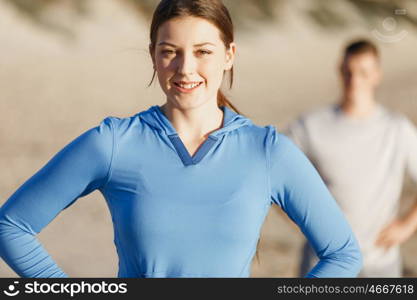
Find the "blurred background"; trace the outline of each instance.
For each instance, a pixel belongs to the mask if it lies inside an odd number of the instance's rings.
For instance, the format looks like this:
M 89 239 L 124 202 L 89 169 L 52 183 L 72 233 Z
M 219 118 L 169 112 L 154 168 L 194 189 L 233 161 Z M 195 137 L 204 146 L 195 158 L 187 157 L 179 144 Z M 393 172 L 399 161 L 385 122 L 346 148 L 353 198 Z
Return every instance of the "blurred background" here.
M 165 103 L 157 82 L 147 88 L 152 75 L 152 65 L 147 50 L 150 19 L 158 0 L 0 0 L 0 169 L 0 206 L 24 182 L 70 141 L 108 116 L 128 117 L 153 105 Z M 337 70 L 342 49 L 348 41 L 358 37 L 366 37 L 376 42 L 381 50 L 384 80 L 378 92 L 378 100 L 385 105 L 406 115 L 417 125 L 417 1 L 351 0 L 231 0 L 224 1 L 231 11 L 236 27 L 237 56 L 235 66 L 235 80 L 233 88 L 225 92 L 241 111 L 260 125 L 274 124 L 280 130 L 301 113 L 338 100 L 340 84 Z M 63 212 L 37 236 L 62 269 L 72 277 L 117 277 L 117 260 L 111 218 L 104 198 L 97 191 L 78 200 L 71 208 Z M 252 277 L 296 277 L 301 244 L 304 238 L 298 229 L 277 207 L 272 207 L 264 225 L 259 248 L 259 260 L 254 259 L 252 265 Z M 417 234 L 402 247 L 406 276 L 417 277 Z M 417 188 L 407 176 L 402 197 L 402 211 L 406 210 L 417 195 Z M 4 262 L 0 260 L 0 278 L 17 276 Z

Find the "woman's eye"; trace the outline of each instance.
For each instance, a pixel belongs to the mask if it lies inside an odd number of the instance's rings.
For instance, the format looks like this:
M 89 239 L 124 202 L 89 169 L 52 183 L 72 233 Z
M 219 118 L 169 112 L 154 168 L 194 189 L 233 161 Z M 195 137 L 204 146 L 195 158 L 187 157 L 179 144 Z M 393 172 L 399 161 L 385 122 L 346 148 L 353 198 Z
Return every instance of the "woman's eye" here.
M 204 55 L 208 55 L 212 53 L 212 51 L 206 50 L 198 50 L 198 53 Z
M 173 50 L 165 49 L 167 50 L 162 50 L 161 53 L 165 55 L 168 55 L 173 54 L 176 52 Z

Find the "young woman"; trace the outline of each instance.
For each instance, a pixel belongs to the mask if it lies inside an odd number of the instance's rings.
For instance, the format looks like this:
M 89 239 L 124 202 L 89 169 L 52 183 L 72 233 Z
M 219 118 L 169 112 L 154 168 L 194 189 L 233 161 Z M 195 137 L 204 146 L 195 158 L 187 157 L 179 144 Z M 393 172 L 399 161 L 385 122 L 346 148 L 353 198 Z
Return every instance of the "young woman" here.
M 149 49 L 159 83 L 167 98 L 163 106 L 155 106 L 127 118 L 107 117 L 96 127 L 89 129 L 66 146 L 14 193 L 0 209 L 0 255 L 17 274 L 26 277 L 67 277 L 36 239 L 36 235 L 63 210 L 80 198 L 98 188 L 108 203 L 114 226 L 114 239 L 119 259 L 118 277 L 248 277 L 263 221 L 272 203 L 279 205 L 300 228 L 316 252 L 320 260 L 307 276 L 312 277 L 355 277 L 361 268 L 361 256 L 356 239 L 342 213 L 311 163 L 290 140 L 270 126 L 260 127 L 238 113 L 219 90 L 226 72 L 232 72 L 236 48 L 233 37 L 233 25 L 228 12 L 220 0 L 162 0 L 156 10 L 152 20 Z

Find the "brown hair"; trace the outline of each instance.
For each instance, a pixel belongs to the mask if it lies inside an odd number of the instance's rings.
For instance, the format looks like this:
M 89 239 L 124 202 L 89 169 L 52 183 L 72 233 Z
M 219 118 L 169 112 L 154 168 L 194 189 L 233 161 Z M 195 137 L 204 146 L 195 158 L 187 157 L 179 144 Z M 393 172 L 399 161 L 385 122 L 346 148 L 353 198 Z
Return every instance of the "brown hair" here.
M 372 42 L 366 39 L 360 39 L 349 43 L 345 48 L 344 53 L 344 57 L 345 59 L 350 56 L 367 53 L 371 53 L 375 55 L 375 57 L 379 58 L 379 52 L 377 46 Z
M 229 49 L 230 45 L 234 40 L 234 32 L 232 20 L 228 11 L 221 0 L 162 0 L 158 5 L 153 15 L 150 30 L 150 51 L 154 51 L 157 38 L 157 33 L 160 26 L 165 22 L 173 18 L 178 17 L 192 16 L 202 18 L 210 22 L 218 28 L 220 32 L 220 36 L 226 48 Z M 229 101 L 219 88 L 217 96 L 217 106 L 226 106 L 234 110 L 235 112 L 240 113 L 238 109 Z M 231 88 L 233 83 L 233 66 L 230 71 L 230 83 L 229 88 Z M 155 69 L 149 85 L 153 83 L 156 73 Z

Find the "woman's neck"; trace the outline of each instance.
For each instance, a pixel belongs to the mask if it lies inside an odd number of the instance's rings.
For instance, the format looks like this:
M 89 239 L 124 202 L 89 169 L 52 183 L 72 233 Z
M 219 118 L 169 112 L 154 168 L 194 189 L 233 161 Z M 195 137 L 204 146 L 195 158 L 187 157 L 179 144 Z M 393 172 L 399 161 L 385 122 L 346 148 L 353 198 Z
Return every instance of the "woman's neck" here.
M 218 107 L 216 103 L 209 102 L 198 107 L 189 109 L 181 109 L 172 105 L 167 101 L 161 108 L 176 130 L 179 136 L 184 140 L 196 140 L 205 139 L 212 132 L 217 130 L 222 127 L 223 121 L 223 111 Z

